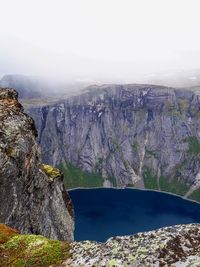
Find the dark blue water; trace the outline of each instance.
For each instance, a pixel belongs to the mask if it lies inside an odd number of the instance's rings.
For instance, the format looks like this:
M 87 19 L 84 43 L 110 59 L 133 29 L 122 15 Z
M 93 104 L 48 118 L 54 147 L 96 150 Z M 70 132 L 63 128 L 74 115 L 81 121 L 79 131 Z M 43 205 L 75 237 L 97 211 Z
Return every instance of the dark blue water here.
M 78 189 L 69 192 L 73 202 L 75 211 L 75 241 L 86 240 L 106 241 L 110 236 L 123 235 L 128 235 L 143 231 L 153 230 L 161 227 L 175 225 L 175 224 L 200 223 L 200 205 L 196 203 L 185 200 L 179 197 L 168 194 L 150 191 L 144 191 L 132 189 L 124 189 L 120 190 L 112 189 Z

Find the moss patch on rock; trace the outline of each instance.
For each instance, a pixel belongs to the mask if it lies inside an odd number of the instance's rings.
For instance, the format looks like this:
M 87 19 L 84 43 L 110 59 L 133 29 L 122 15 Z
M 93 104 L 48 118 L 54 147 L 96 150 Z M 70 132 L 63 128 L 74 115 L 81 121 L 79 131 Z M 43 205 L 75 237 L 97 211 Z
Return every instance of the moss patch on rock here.
M 55 178 L 60 176 L 61 175 L 60 170 L 52 166 L 46 164 L 42 164 L 41 167 L 41 168 L 46 174 L 49 178 L 51 180 L 55 179 Z
M 21 266 L 32 267 L 37 267 L 57 266 L 62 263 L 62 262 L 70 257 L 69 248 L 70 250 L 70 245 L 66 242 L 59 241 L 55 240 L 51 240 L 39 235 L 21 235 L 16 231 L 4 225 L 0 229 L 0 236 L 8 233 L 7 238 L 4 238 L 4 242 L 0 243 L 0 266 L 15 267 Z

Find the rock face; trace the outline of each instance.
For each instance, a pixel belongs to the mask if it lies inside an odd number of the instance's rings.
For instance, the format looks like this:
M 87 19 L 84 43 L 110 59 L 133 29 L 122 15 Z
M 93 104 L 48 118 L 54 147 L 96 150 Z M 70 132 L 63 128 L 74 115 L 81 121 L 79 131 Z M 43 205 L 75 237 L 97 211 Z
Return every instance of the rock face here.
M 32 119 L 24 113 L 21 105 L 17 100 L 17 92 L 11 89 L 0 89 L 0 222 L 6 224 L 19 230 L 23 233 L 30 233 L 41 234 L 50 238 L 72 241 L 73 237 L 73 230 L 74 226 L 73 217 L 73 209 L 69 196 L 65 191 L 63 185 L 62 176 L 59 171 L 41 163 L 40 152 L 39 148 L 36 142 L 36 137 L 37 133 Z
M 97 173 L 103 177 L 102 185 L 107 186 L 115 185 L 119 187 L 131 186 L 142 187 L 172 192 L 181 195 L 196 193 L 199 187 L 200 173 L 200 100 L 196 94 L 188 90 L 149 85 L 104 85 L 102 86 L 91 86 L 83 93 L 77 96 L 62 100 L 52 105 L 26 106 L 27 111 L 35 120 L 39 135 L 38 139 L 42 149 L 42 159 L 47 163 L 55 165 L 62 163 L 62 168 L 67 169 L 68 165 L 64 163 L 69 162 L 84 171 Z

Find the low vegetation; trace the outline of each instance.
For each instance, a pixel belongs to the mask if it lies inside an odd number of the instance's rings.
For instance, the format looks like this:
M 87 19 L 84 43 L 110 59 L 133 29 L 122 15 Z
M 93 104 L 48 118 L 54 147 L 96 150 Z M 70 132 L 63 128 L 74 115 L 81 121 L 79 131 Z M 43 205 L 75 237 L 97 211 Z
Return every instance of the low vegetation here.
M 144 184 L 146 189 L 160 190 L 161 191 L 170 192 L 179 195 L 184 195 L 188 192 L 189 188 L 189 185 L 185 184 L 185 180 L 183 183 L 179 182 L 177 178 L 172 178 L 174 179 L 170 180 L 163 176 L 160 176 L 158 180 L 158 178 L 157 175 L 153 175 L 149 169 L 146 169 L 143 174 Z
M 103 180 L 102 176 L 96 173 L 92 173 L 84 171 L 70 163 L 66 162 L 61 164 L 57 167 L 64 173 L 64 183 L 66 188 L 71 189 L 69 188 L 86 187 L 102 187 L 103 185 Z
M 200 188 L 196 190 L 187 198 L 194 200 L 198 202 L 200 202 Z
M 186 185 L 184 180 L 183 183 L 179 182 L 178 180 L 174 178 L 175 179 L 170 180 L 163 176 L 160 176 L 159 183 L 161 192 L 162 191 L 170 192 L 172 193 L 183 196 L 188 192 L 189 188 L 189 187 L 187 184 Z
M 157 176 L 152 174 L 150 170 L 148 169 L 146 169 L 143 174 L 143 176 L 145 188 L 150 189 L 158 190 L 159 188 L 157 181 Z
M 38 235 L 24 235 L 20 234 L 15 230 L 0 223 L 0 267 L 19 267 L 23 266 L 30 267 L 42 267 L 57 266 L 63 262 L 64 260 L 68 259 L 70 255 L 69 250 L 70 248 L 69 243 L 55 240 L 50 240 L 42 236 Z
M 196 138 L 198 137 L 192 136 L 188 137 L 187 139 L 189 146 L 189 152 L 194 155 L 196 155 L 200 154 L 200 143 L 198 139 Z

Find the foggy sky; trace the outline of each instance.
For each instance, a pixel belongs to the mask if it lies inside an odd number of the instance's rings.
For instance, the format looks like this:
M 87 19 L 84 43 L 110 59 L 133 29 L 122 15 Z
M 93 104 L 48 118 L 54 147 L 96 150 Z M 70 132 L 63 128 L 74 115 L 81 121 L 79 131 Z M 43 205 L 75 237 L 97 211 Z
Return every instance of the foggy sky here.
M 96 81 L 107 80 L 113 81 L 118 80 L 124 80 L 133 81 L 145 75 L 150 75 L 154 73 L 175 70 L 200 68 L 200 31 L 199 0 L 27 0 L 0 0 L 1 13 L 0 18 L 0 76 L 10 73 L 33 75 L 43 75 L 53 77 L 60 77 L 70 80 L 76 79 Z

